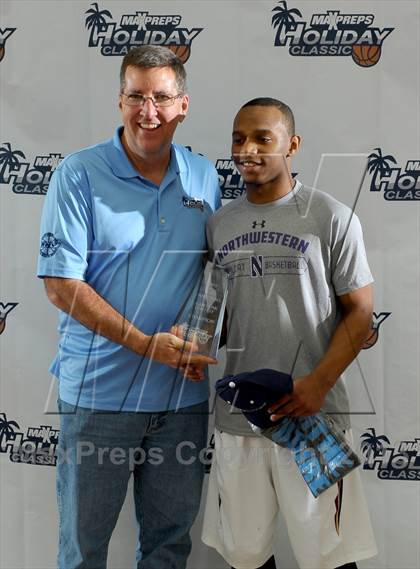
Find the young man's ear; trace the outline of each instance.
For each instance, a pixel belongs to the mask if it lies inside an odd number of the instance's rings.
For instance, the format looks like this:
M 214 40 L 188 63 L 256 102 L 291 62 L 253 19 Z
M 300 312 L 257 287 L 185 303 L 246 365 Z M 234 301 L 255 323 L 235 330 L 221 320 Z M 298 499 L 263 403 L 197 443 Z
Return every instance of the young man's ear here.
M 289 157 L 295 154 L 299 149 L 301 141 L 301 137 L 297 135 L 293 135 L 290 140 L 289 148 L 288 152 L 287 157 Z

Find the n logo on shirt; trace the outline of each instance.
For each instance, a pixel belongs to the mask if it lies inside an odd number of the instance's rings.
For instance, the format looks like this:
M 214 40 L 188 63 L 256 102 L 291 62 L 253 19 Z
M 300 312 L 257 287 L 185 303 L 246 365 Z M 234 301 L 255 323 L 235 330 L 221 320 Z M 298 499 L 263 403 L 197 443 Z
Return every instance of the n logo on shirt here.
M 251 269 L 251 277 L 260 277 L 264 276 L 264 270 L 263 263 L 264 259 L 263 255 L 254 255 L 250 257 Z

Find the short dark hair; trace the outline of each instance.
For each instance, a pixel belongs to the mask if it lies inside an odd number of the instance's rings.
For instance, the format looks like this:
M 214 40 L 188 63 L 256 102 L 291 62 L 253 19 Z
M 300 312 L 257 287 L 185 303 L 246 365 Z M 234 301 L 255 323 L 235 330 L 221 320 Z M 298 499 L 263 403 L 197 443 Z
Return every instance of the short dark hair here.
M 179 95 L 186 92 L 186 72 L 182 61 L 176 56 L 174 52 L 169 49 L 162 46 L 147 45 L 131 49 L 124 57 L 120 69 L 120 88 L 122 92 L 125 86 L 125 73 L 128 66 L 132 66 L 144 68 L 170 67 L 174 72 Z
M 295 135 L 295 121 L 293 113 L 289 106 L 285 103 L 277 99 L 268 97 L 260 97 L 251 100 L 244 104 L 240 109 L 250 106 L 273 106 L 280 110 L 284 116 L 284 121 L 288 131 L 291 136 Z

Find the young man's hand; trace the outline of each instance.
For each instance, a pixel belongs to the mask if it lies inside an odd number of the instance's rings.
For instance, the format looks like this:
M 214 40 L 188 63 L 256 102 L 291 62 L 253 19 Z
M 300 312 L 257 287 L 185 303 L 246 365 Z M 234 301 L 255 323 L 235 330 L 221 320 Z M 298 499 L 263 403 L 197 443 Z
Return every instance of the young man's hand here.
M 322 385 L 319 379 L 312 374 L 307 375 L 294 380 L 294 389 L 292 393 L 284 396 L 277 402 L 271 405 L 268 410 L 271 414 L 271 418 L 274 422 L 285 416 L 301 417 L 310 416 L 319 412 L 324 403 L 325 397 L 330 388 Z

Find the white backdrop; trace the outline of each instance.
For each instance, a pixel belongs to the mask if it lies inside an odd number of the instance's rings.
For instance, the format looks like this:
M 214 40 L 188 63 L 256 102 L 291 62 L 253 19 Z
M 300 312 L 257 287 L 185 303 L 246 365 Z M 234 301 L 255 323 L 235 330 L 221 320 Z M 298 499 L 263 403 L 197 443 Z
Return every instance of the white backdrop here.
M 187 66 L 191 104 L 189 117 L 177 132 L 177 141 L 205 154 L 217 165 L 226 199 L 239 193 L 241 184 L 229 161 L 232 118 L 242 103 L 256 96 L 272 96 L 286 101 L 294 111 L 303 146 L 292 167 L 302 181 L 328 192 L 355 209 L 362 222 L 369 259 L 375 278 L 375 315 L 370 342 L 350 368 L 347 378 L 351 394 L 355 438 L 363 459 L 363 476 L 380 552 L 377 557 L 360 565 L 367 568 L 416 568 L 420 567 L 419 535 L 420 531 L 419 232 L 420 167 L 419 72 L 420 7 L 418 1 L 290 0 L 287 7 L 274 1 L 98 1 L 61 1 L 3 0 L 0 6 L 0 357 L 0 500 L 0 569 L 47 568 L 55 567 L 56 543 L 55 469 L 53 465 L 58 422 L 54 412 L 55 391 L 47 370 L 56 348 L 57 312 L 46 300 L 41 283 L 35 277 L 40 213 L 50 174 L 65 154 L 110 137 L 119 120 L 117 105 L 119 66 L 131 32 L 138 41 L 164 41 L 172 32 L 172 43 L 193 37 Z M 110 568 L 132 567 L 135 543 L 134 513 L 128 498 L 110 545 Z M 219 556 L 200 543 L 198 520 L 194 530 L 194 546 L 189 568 L 208 569 L 227 567 Z M 278 28 L 272 27 L 274 8 L 288 8 L 295 25 L 279 24 L 287 45 L 274 45 Z M 297 567 L 286 539 L 281 539 L 279 568 Z M 35 447 L 45 449 L 43 464 L 22 464 Z M 352 48 L 352 41 L 363 34 L 382 47 Z M 349 55 L 315 55 L 323 50 L 353 52 L 369 65 L 361 66 Z M 176 16 L 180 17 L 172 29 L 146 16 Z M 101 25 L 87 28 L 85 22 L 90 15 Z M 308 55 L 292 55 L 289 49 L 303 51 Z M 369 154 L 369 172 L 362 178 Z

